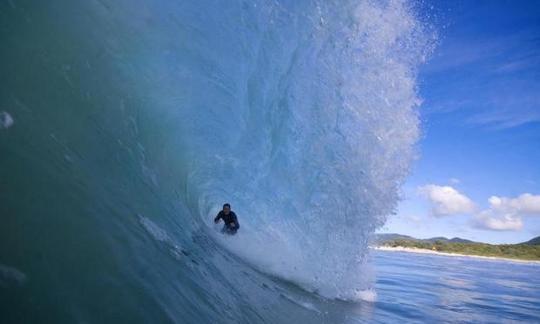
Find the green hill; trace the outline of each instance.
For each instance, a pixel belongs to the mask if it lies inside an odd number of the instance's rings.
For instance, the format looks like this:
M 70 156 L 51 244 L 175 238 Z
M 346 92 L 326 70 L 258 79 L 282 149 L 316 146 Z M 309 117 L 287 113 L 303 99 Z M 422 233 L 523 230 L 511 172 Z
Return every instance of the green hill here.
M 540 236 L 536 237 L 526 242 L 521 243 L 521 244 L 532 245 L 540 245 Z
M 438 241 L 443 242 L 466 243 L 476 243 L 473 241 L 456 237 L 449 239 L 445 237 L 435 237 L 427 239 L 420 239 L 405 235 L 394 233 L 380 233 L 375 235 L 375 241 L 379 244 L 389 241 L 396 240 L 408 240 L 412 241 L 423 242 L 434 243 Z
M 451 238 L 453 239 L 448 239 L 445 237 L 433 237 L 435 238 L 425 239 L 420 241 L 435 243 L 437 241 L 445 242 L 464 243 L 476 243 L 473 241 L 464 239 L 457 237 Z
M 379 244 L 387 241 L 394 240 L 402 239 L 403 240 L 419 240 L 410 236 L 393 233 L 378 233 L 380 234 L 375 234 L 375 242 L 379 243 Z
M 449 240 L 450 242 L 459 243 L 476 243 L 476 242 L 469 240 L 456 237 L 453 238 Z
M 527 260 L 540 260 L 540 237 L 534 238 L 526 242 L 518 244 L 491 244 L 476 242 L 459 238 L 448 239 L 444 237 L 436 237 L 428 239 L 417 239 L 409 236 L 397 234 L 377 234 L 375 242 L 377 246 L 397 247 L 414 248 L 432 250 L 442 252 L 470 255 L 500 257 Z

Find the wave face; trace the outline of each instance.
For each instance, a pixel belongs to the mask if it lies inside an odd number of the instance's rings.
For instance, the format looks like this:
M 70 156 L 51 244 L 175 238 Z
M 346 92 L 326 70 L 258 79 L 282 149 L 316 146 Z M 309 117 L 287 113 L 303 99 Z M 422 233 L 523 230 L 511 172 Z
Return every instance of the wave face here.
M 25 280 L 2 279 L 1 284 L 11 296 L 4 309 L 12 320 L 44 317 L 56 320 L 158 320 L 212 322 L 218 321 L 291 320 L 263 307 L 261 287 L 268 278 L 279 278 L 326 298 L 350 300 L 370 299 L 371 275 L 366 261 L 368 236 L 395 210 L 400 185 L 408 171 L 419 132 L 416 69 L 430 52 L 434 38 L 416 14 L 413 4 L 403 1 L 228 1 L 226 5 L 218 1 L 49 1 L 41 3 L 11 0 L 1 4 L 2 38 L 1 70 L 4 80 L 0 100 L 0 175 L 2 190 L 1 265 Z M 235 237 L 223 237 L 212 220 L 224 202 L 231 202 L 242 228 Z M 230 306 L 228 298 L 243 299 L 244 307 Z M 97 312 L 111 303 L 117 311 Z M 145 302 L 144 310 L 134 307 Z

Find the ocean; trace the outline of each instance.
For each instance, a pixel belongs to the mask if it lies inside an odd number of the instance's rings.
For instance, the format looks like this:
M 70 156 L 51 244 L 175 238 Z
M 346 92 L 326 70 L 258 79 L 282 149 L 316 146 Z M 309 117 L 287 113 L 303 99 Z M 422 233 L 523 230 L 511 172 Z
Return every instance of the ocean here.
M 267 1 L 9 0 L 0 2 L 0 77 L 0 323 L 324 323 L 422 321 L 470 321 L 537 320 L 538 290 L 530 287 L 537 278 L 537 267 L 377 252 L 372 257 L 368 246 L 372 234 L 396 208 L 401 186 L 418 154 L 416 144 L 421 134 L 417 74 L 438 41 L 423 3 L 403 1 Z M 238 215 L 241 228 L 237 236 L 223 236 L 212 220 L 226 201 Z M 517 268 L 529 277 L 515 278 Z M 481 276 L 475 269 L 491 270 Z
M 377 279 L 376 283 L 377 301 L 372 305 L 373 313 L 370 317 L 358 319 L 358 321 L 389 323 L 396 322 L 451 323 L 538 323 L 540 319 L 540 265 L 536 263 L 525 263 L 501 260 L 489 260 L 478 258 L 388 251 L 376 251 L 373 257 L 377 270 Z

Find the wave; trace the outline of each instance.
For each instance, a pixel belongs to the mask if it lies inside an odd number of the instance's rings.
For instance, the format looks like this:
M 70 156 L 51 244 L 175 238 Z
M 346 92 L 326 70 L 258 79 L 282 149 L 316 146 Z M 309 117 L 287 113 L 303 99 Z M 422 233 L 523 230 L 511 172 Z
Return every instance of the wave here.
M 5 249 L 3 263 L 22 269 L 28 286 L 40 280 L 51 285 L 46 294 L 53 294 L 60 277 L 73 278 L 75 271 L 86 274 L 88 255 L 127 262 L 118 268 L 112 268 L 115 261 L 91 264 L 97 274 L 115 273 L 117 281 L 131 287 L 148 276 L 164 284 L 176 281 L 168 273 L 176 271 L 164 255 L 157 266 L 149 261 L 163 245 L 177 265 L 189 267 L 184 274 L 200 293 L 202 287 L 225 300 L 228 295 L 219 289 L 238 289 L 239 273 L 230 276 L 231 270 L 248 268 L 285 280 L 324 297 L 351 300 L 374 300 L 373 277 L 367 257 L 369 237 L 395 209 L 401 185 L 416 154 L 415 144 L 419 136 L 417 70 L 431 52 L 437 37 L 418 13 L 418 4 L 406 1 L 229 1 L 226 5 L 217 1 L 94 1 L 78 2 L 60 0 L 46 3 L 7 2 L 2 9 L 4 47 L 1 66 L 6 81 L 0 103 L 0 173 L 7 189 L 0 208 L 4 224 L 2 246 L 19 246 L 21 250 Z M 222 236 L 212 219 L 225 201 L 231 203 L 242 226 L 236 237 Z M 188 294 L 175 285 L 176 294 L 164 289 L 147 289 L 148 298 L 163 307 Z M 47 295 L 43 300 L 59 300 L 78 292 L 67 285 L 53 298 Z M 203 283 L 208 276 L 222 278 L 234 288 Z M 43 260 L 70 260 L 71 268 Z M 25 249 L 45 259 L 17 254 Z M 175 312 L 172 307 L 158 313 L 166 317 Z M 79 280 L 93 282 L 89 275 Z M 74 316 L 82 321 L 85 312 Z
M 198 200 L 196 213 L 210 228 L 212 216 L 218 211 L 219 203 L 229 201 L 241 218 L 242 230 L 232 241 L 216 236 L 230 251 L 242 257 L 258 268 L 316 290 L 324 296 L 352 299 L 371 285 L 371 278 L 365 264 L 368 236 L 383 224 L 396 205 L 399 187 L 409 168 L 418 134 L 417 97 L 415 78 L 417 65 L 424 60 L 432 40 L 407 3 L 396 1 L 380 3 L 364 2 L 320 3 L 291 11 L 278 6 L 263 7 L 267 15 L 253 22 L 258 33 L 241 32 L 234 47 L 245 49 L 243 53 L 229 52 L 229 46 L 223 52 L 215 53 L 213 73 L 208 76 L 220 93 L 218 97 L 204 97 L 203 109 L 183 111 L 185 120 L 197 120 L 186 132 L 185 138 L 197 140 L 190 150 L 197 163 L 190 168 L 189 188 Z M 231 65 L 238 73 L 232 78 L 226 71 Z M 216 38 L 231 39 L 230 35 L 217 34 Z

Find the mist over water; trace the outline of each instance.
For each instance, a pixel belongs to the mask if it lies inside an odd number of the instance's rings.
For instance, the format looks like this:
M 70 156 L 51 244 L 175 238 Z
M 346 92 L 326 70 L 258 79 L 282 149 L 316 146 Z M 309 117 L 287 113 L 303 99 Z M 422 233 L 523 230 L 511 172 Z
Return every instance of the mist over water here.
M 416 70 L 433 48 L 435 36 L 420 18 L 414 4 L 406 1 L 198 1 L 11 1 L 0 4 L 1 37 L 0 70 L 3 82 L 0 92 L 1 266 L 25 279 L 23 284 L 9 284 L 3 301 L 14 320 L 31 308 L 30 319 L 47 317 L 56 320 L 178 320 L 178 313 L 188 317 L 187 321 L 216 322 L 217 309 L 227 307 L 230 319 L 281 321 L 285 319 L 257 304 L 260 286 L 274 276 L 329 299 L 374 300 L 373 281 L 366 257 L 369 236 L 396 207 L 400 187 L 414 157 L 419 130 Z M 223 237 L 212 221 L 224 202 L 231 202 L 242 227 L 235 237 Z M 243 301 L 244 307 L 230 306 L 227 301 L 232 296 Z M 106 308 L 114 302 L 116 311 L 102 313 L 91 310 Z M 242 273 L 251 273 L 249 285 Z M 134 310 L 142 302 L 146 308 Z

